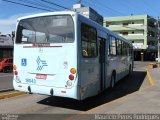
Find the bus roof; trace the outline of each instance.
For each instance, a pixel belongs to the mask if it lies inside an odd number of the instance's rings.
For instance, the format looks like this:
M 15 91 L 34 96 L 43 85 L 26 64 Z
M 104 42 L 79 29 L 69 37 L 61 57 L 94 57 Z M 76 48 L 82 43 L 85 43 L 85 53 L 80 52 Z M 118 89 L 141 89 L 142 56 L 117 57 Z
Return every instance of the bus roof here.
M 18 20 L 26 19 L 31 18 L 45 16 L 56 15 L 60 15 L 64 14 L 62 15 L 67 14 L 74 14 L 77 12 L 71 11 L 59 11 L 57 12 L 52 12 L 40 13 L 26 16 L 18 18 Z

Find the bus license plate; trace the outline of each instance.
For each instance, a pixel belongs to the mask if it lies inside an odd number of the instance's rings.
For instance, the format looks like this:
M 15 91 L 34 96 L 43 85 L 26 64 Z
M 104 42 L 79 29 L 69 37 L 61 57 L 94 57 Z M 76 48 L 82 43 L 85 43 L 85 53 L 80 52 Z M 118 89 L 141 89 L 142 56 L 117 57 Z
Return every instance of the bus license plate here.
M 46 80 L 47 79 L 47 75 L 41 74 L 36 74 L 36 79 L 42 79 Z

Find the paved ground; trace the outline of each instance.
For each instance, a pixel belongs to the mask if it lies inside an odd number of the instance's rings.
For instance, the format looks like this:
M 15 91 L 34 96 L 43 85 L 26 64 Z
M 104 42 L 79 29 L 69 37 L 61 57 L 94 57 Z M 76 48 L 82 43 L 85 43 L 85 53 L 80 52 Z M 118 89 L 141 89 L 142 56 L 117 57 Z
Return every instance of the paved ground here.
M 134 71 L 132 76 L 128 77 L 126 77 L 122 80 L 116 84 L 115 88 L 106 90 L 104 92 L 97 96 L 89 98 L 83 101 L 77 101 L 72 99 L 56 97 L 51 97 L 42 95 L 32 94 L 33 95 L 28 94 L 15 97 L 11 98 L 5 99 L 0 100 L 0 113 L 25 114 L 69 114 L 65 116 L 65 119 L 72 118 L 73 114 L 90 113 L 97 113 L 95 112 L 102 113 L 113 113 L 119 111 L 120 107 L 121 106 L 127 110 L 131 105 L 135 98 L 129 97 L 127 97 L 129 100 L 124 101 L 120 99 L 122 98 L 139 90 L 139 89 L 143 90 L 148 87 L 150 86 L 149 82 L 146 77 L 146 65 L 149 63 L 137 63 L 136 61 Z
M 129 95 L 123 97 L 114 101 L 110 102 L 110 104 L 105 104 L 96 108 L 90 110 L 81 114 L 82 115 L 76 115 L 68 119 L 73 119 L 84 120 L 82 119 L 89 120 L 95 118 L 95 115 L 87 115 L 90 114 L 111 114 L 138 114 L 142 113 L 147 114 L 160 114 L 160 68 L 153 68 L 155 69 L 150 69 L 149 72 L 154 81 L 154 85 L 143 89 Z M 155 115 L 156 117 L 156 119 L 160 119 L 160 117 L 158 117 Z M 134 116 L 130 116 L 133 118 L 134 118 Z
M 50 116 L 53 114 L 61 114 L 56 117 L 63 119 L 75 119 L 73 114 L 90 113 L 116 113 L 120 112 L 124 113 L 140 112 L 144 110 L 139 106 L 142 104 L 142 107 L 146 104 L 142 102 L 149 98 L 153 96 L 145 96 L 146 93 L 142 93 L 147 90 L 144 89 L 148 90 L 148 94 L 152 88 L 148 89 L 146 88 L 151 87 L 150 86 L 149 82 L 146 77 L 146 67 L 148 63 L 135 62 L 135 65 L 133 75 L 130 77 L 125 77 L 124 79 L 117 83 L 114 89 L 109 89 L 97 96 L 89 98 L 83 101 L 77 101 L 72 99 L 56 97 L 51 97 L 42 95 L 32 94 L 33 95 L 28 94 L 15 97 L 11 98 L 5 99 L 0 100 L 0 113 L 23 114 L 50 114 Z M 141 90 L 141 92 L 135 93 L 132 97 L 132 93 L 133 93 L 139 90 Z M 144 98 L 140 99 L 140 96 L 144 96 Z M 152 112 L 156 112 L 154 110 L 154 108 Z M 139 111 L 136 110 L 140 108 Z M 155 101 L 154 99 L 151 100 Z
M 155 86 L 160 86 L 160 68 L 155 68 L 150 70 L 151 75 L 156 82 Z
M 11 89 L 12 88 L 13 90 L 12 80 L 13 82 L 13 74 L 11 73 L 4 73 L 0 72 L 0 91 L 3 90 L 7 89 Z

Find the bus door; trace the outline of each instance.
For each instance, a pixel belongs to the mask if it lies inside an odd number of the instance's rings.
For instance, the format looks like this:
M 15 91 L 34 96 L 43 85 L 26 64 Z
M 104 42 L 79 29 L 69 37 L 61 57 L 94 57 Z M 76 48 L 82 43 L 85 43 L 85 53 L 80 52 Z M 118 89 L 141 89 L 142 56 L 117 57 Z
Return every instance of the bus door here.
M 105 54 L 106 40 L 103 38 L 99 38 L 99 57 L 100 71 L 100 89 L 101 91 L 105 89 L 105 71 L 106 73 L 105 64 L 105 56 L 106 52 Z

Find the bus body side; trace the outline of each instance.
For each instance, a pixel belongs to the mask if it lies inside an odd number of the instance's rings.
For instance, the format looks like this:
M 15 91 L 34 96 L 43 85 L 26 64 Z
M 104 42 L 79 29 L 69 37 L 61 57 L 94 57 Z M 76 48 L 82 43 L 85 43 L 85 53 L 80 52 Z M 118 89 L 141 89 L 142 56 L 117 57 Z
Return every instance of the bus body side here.
M 78 41 L 77 46 L 78 44 L 79 67 L 79 78 L 80 90 L 79 88 L 80 95 L 80 99 L 82 100 L 89 97 L 94 96 L 98 94 L 100 89 L 99 82 L 99 64 L 98 49 L 98 45 L 97 36 L 98 32 L 96 28 L 92 22 L 85 17 L 78 15 L 78 29 L 79 27 L 78 36 Z M 89 42 L 91 41 L 86 39 L 90 39 L 90 33 L 87 33 L 90 31 L 94 32 L 93 33 L 92 36 L 94 40 L 93 42 Z M 96 47 L 89 48 L 88 45 L 92 45 L 91 44 Z M 93 51 L 90 50 L 93 48 Z M 87 31 L 85 30 L 88 30 L 88 32 Z
M 81 28 L 78 34 L 81 35 L 77 38 L 79 39 L 78 45 L 79 55 L 79 73 L 80 94 L 80 98 L 83 99 L 96 95 L 103 91 L 111 86 L 111 78 L 114 73 L 115 75 L 115 83 L 122 79 L 124 77 L 129 74 L 129 69 L 133 67 L 133 61 L 132 54 L 127 53 L 127 49 L 129 50 L 126 46 L 125 51 L 125 53 L 117 53 L 115 55 L 111 55 L 110 52 L 110 41 L 111 41 L 109 37 L 111 36 L 115 37 L 116 41 L 118 41 L 119 40 L 128 45 L 131 46 L 128 42 L 121 37 L 110 31 L 105 30 L 103 27 L 98 25 L 94 22 L 82 16 L 79 16 L 78 23 L 78 28 Z M 97 43 L 96 44 L 97 54 L 92 56 L 85 56 L 82 54 L 85 54 L 84 49 L 85 43 L 82 43 L 86 41 L 83 37 L 84 37 L 82 32 L 83 32 L 82 26 L 85 26 L 89 28 L 87 29 L 94 28 L 96 31 L 96 39 Z M 100 51 L 101 43 L 102 40 L 102 46 L 105 47 L 104 51 Z M 116 52 L 117 52 L 117 43 L 114 44 L 116 44 L 115 48 Z M 104 57 L 104 60 L 101 60 L 100 57 Z M 121 47 L 121 51 L 123 50 Z
M 108 64 L 106 70 L 107 68 L 108 73 L 106 74 L 110 75 L 108 77 L 111 83 L 111 79 L 112 75 L 115 77 L 115 81 L 114 85 L 115 84 L 120 80 L 126 76 L 131 74 L 131 73 L 133 69 L 133 62 L 132 45 L 127 41 L 121 37 L 114 34 L 115 33 L 110 33 L 109 36 L 108 41 L 109 39 L 110 44 L 108 48 L 109 50 L 108 56 L 107 63 Z

